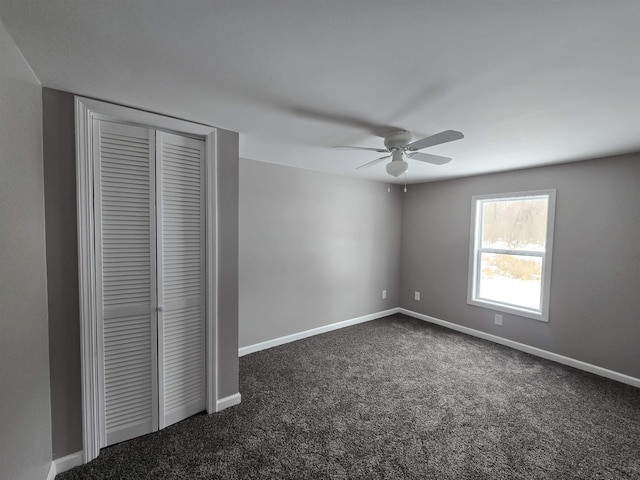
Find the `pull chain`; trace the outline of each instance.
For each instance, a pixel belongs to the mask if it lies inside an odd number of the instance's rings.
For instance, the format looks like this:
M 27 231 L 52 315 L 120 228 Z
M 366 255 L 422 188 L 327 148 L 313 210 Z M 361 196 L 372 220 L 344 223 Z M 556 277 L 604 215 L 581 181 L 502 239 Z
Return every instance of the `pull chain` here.
M 405 180 L 404 185 L 404 193 L 408 192 L 407 191 L 406 180 L 406 173 L 405 171 L 404 180 Z
M 387 193 L 388 191 L 390 194 L 391 189 L 390 191 L 390 184 L 388 183 Z

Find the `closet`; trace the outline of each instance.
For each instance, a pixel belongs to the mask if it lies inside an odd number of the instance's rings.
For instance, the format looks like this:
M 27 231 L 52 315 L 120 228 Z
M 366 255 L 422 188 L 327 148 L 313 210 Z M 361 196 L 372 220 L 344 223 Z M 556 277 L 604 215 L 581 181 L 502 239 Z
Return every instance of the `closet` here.
M 95 266 L 97 317 L 100 448 L 157 430 L 206 409 L 205 344 L 206 281 L 205 268 L 205 142 L 201 139 L 184 136 L 138 125 L 92 118 L 92 136 Z

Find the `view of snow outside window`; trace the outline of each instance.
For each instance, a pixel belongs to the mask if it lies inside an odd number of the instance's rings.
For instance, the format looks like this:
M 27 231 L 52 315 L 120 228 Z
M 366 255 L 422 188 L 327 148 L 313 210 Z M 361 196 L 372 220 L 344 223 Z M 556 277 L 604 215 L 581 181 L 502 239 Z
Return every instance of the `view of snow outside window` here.
M 483 201 L 481 205 L 481 240 L 480 251 L 481 259 L 478 281 L 478 298 L 512 305 L 538 311 L 541 307 L 542 271 L 543 257 L 545 249 L 547 223 L 548 197 L 491 200 Z M 492 253 L 484 252 L 483 249 L 491 249 Z M 499 249 L 508 252 L 494 252 Z

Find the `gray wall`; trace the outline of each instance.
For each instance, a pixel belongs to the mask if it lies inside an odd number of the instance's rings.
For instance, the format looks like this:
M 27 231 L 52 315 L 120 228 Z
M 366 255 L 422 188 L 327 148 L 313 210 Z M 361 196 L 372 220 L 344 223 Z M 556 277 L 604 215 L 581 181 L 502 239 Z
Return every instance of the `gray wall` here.
M 1 23 L 0 26 L 0 477 L 15 480 L 29 480 L 45 478 L 51 463 L 51 429 L 47 318 L 47 306 L 42 151 L 42 112 L 40 84 Z
M 43 112 L 44 186 L 46 211 L 47 264 L 50 364 L 53 457 L 57 458 L 82 450 L 82 420 L 80 350 L 80 329 L 78 295 L 78 269 L 76 205 L 74 100 L 73 95 L 44 87 L 42 92 Z
M 47 273 L 50 302 L 49 313 L 51 382 L 52 434 L 54 459 L 82 450 L 79 306 L 77 276 L 77 250 L 76 235 L 74 98 L 72 94 L 45 88 L 42 95 L 45 180 L 45 203 L 47 227 Z M 219 398 L 238 392 L 237 328 L 237 250 L 238 236 L 237 221 L 238 199 L 238 134 L 220 129 L 218 133 L 219 191 L 218 217 L 220 238 L 218 249 L 220 258 L 219 292 Z
M 240 341 L 241 347 L 391 308 L 398 306 L 400 232 L 401 228 L 401 193 L 397 186 L 388 194 L 386 184 L 349 178 L 241 159 L 240 164 Z M 389 293 L 386 301 L 381 298 L 383 288 Z
M 239 135 L 235 132 L 219 129 L 217 133 L 218 219 L 218 348 L 218 399 L 238 393 L 239 386 L 238 343 L 238 305 L 239 299 L 238 288 L 238 274 L 239 264 L 238 251 L 239 235 L 238 220 L 239 198 Z
M 640 154 L 411 186 L 403 201 L 403 241 L 401 263 L 402 274 L 400 304 L 404 308 L 540 348 L 639 378 L 638 344 L 640 329 L 637 301 L 640 284 Z M 466 304 L 467 291 L 471 195 L 557 188 L 557 198 L 550 303 L 550 319 L 548 323 L 506 314 L 502 328 L 493 324 L 494 311 Z M 412 294 L 416 290 L 422 293 L 421 301 L 415 301 Z

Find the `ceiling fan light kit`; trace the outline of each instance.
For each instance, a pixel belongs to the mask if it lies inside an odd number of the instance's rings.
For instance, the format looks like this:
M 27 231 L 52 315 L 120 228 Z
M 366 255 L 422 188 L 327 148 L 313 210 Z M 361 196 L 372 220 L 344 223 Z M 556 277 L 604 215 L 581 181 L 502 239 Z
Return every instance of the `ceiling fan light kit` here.
M 407 172 L 409 168 L 409 164 L 403 160 L 401 161 L 393 161 L 386 165 L 386 170 L 389 175 L 396 177 L 398 177 Z
M 407 172 L 409 168 L 409 164 L 406 159 L 414 160 L 437 165 L 442 165 L 451 162 L 452 158 L 418 152 L 420 150 L 432 146 L 465 138 L 461 132 L 453 130 L 447 130 L 434 135 L 429 136 L 416 141 L 412 141 L 412 133 L 402 130 L 388 135 L 384 139 L 384 143 L 385 149 L 365 147 L 358 147 L 342 146 L 334 148 L 350 148 L 362 150 L 366 150 L 390 154 L 377 159 L 357 167 L 357 169 L 371 167 L 391 157 L 391 161 L 386 165 L 386 172 L 391 176 L 398 177 Z
M 396 177 L 398 177 L 407 172 L 409 168 L 409 164 L 404 159 L 404 155 L 402 151 L 398 150 L 394 150 L 392 153 L 392 161 L 386 165 L 386 170 L 389 175 Z

